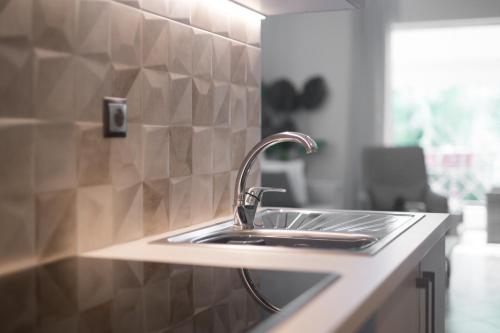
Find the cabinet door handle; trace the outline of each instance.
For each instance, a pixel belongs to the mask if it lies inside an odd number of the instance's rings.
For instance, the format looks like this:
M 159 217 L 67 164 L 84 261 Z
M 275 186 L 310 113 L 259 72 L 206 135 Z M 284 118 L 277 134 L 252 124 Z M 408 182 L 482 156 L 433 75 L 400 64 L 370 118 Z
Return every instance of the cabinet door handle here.
M 435 272 L 424 271 L 421 278 L 417 278 L 416 287 L 420 289 L 425 289 L 425 333 L 435 333 Z

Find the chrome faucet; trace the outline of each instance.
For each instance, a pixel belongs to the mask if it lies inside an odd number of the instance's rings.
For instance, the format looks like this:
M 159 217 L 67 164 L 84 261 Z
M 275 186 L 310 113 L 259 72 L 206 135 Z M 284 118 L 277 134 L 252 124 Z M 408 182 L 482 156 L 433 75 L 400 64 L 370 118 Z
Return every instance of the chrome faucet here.
M 280 192 L 286 192 L 285 189 L 262 187 L 254 187 L 246 188 L 246 181 L 250 172 L 251 168 L 259 153 L 269 147 L 282 142 L 294 142 L 302 144 L 308 154 L 313 153 L 318 151 L 317 143 L 309 136 L 298 132 L 282 132 L 270 136 L 264 139 L 255 145 L 245 157 L 240 167 L 236 180 L 234 202 L 234 219 L 235 225 L 243 229 L 252 229 L 254 226 L 254 218 L 260 201 L 264 193 L 269 191 Z

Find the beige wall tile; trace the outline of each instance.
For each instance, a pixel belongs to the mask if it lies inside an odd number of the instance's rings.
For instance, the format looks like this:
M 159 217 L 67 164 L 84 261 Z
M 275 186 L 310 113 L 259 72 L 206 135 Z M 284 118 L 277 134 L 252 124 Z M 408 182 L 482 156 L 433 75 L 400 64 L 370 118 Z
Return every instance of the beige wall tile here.
M 32 27 L 33 23 L 32 19 L 33 15 L 33 0 L 3 0 L 0 12 L 0 38 L 7 38 L 12 39 L 12 38 L 25 40 L 27 41 L 32 39 L 33 30 Z
M 213 124 L 218 127 L 228 127 L 230 123 L 230 114 L 229 110 L 230 98 L 230 84 L 225 82 L 213 81 Z
M 192 56 L 193 62 L 193 76 L 206 80 L 210 80 L 212 76 L 212 47 L 213 49 L 212 35 L 208 33 L 201 31 L 197 29 L 194 29 L 193 44 L 193 52 Z
M 192 5 L 195 0 L 181 0 L 183 1 L 175 0 L 168 0 L 168 17 L 185 23 L 189 23 Z
M 113 190 L 111 185 L 102 185 L 98 186 L 80 187 L 77 192 L 77 237 L 78 251 L 80 252 L 92 250 L 111 245 L 113 241 Z
M 75 92 L 74 107 L 76 111 L 76 119 L 80 121 L 102 122 L 103 97 L 111 95 L 113 72 L 109 55 L 103 54 L 93 54 L 91 55 L 83 55 L 77 58 L 74 63 L 75 69 Z M 62 110 L 62 112 L 67 112 L 71 115 L 71 110 Z
M 246 146 L 246 131 L 245 129 L 239 130 L 231 133 L 231 166 L 232 170 L 238 170 L 246 154 L 245 148 Z
M 74 101 L 75 91 L 74 87 L 75 79 L 75 63 L 74 58 L 71 54 L 57 52 L 41 49 L 35 50 L 34 67 L 34 106 L 36 117 L 40 119 L 57 120 L 69 121 L 74 120 L 76 115 L 74 105 Z
M 77 250 L 76 241 L 76 190 L 72 189 L 63 190 L 48 192 L 41 192 L 36 195 L 36 245 L 39 257 L 45 259 L 59 258 L 75 254 Z
M 111 4 L 111 0 L 78 0 L 77 20 L 76 43 L 76 48 L 79 54 L 100 54 L 109 56 L 110 50 L 110 26 Z
M 12 123 L 0 122 L 0 151 L 2 151 L 2 163 L 0 163 L 0 206 L 0 266 L 28 260 L 33 260 L 36 254 L 35 247 L 35 212 L 33 192 L 34 174 L 34 164 L 33 157 L 34 145 L 33 124 L 25 123 Z
M 144 117 L 143 123 L 153 125 L 166 125 L 169 123 L 170 115 L 169 109 L 170 95 L 170 77 L 168 72 L 162 70 L 144 69 L 142 84 L 143 85 L 142 100 L 143 117 Z
M 193 174 L 197 175 L 208 174 L 212 173 L 212 160 L 213 156 L 212 152 L 213 146 L 213 129 L 209 127 L 193 127 L 193 133 L 192 164 Z
M 247 126 L 261 126 L 261 89 L 257 88 L 249 87 L 246 92 L 247 100 Z
M 192 181 L 191 177 L 181 177 L 177 178 L 170 178 L 169 189 L 169 210 L 169 229 L 172 230 L 191 225 L 192 213 L 191 199 Z
M 155 14 L 160 15 L 165 17 L 168 16 L 168 10 L 169 0 L 143 0 L 142 3 L 142 9 Z
M 68 52 L 73 50 L 75 42 L 75 30 L 76 0 L 38 0 L 34 2 L 33 14 L 34 23 L 33 28 L 35 45 L 38 47 L 57 51 Z
M 145 68 L 155 68 L 159 70 L 166 70 L 168 62 L 169 38 L 169 21 L 156 15 L 152 15 L 147 13 L 143 13 L 143 47 L 142 51 L 143 55 L 143 63 Z M 143 5 L 150 4 L 166 4 L 165 0 L 156 0 L 152 1 L 146 1 Z
M 169 130 L 167 127 L 153 126 L 143 126 L 144 138 L 144 179 L 146 180 L 165 179 L 169 177 L 169 155 L 170 150 L 169 139 Z
M 141 97 L 142 89 L 142 76 L 141 72 L 142 60 L 142 17 L 141 12 L 133 8 L 116 3 L 112 3 L 111 10 L 111 56 L 113 67 L 113 74 L 111 95 L 117 97 L 127 97 L 128 110 L 128 120 L 132 122 L 138 122 L 142 121 Z
M 229 171 L 231 168 L 231 148 L 229 144 L 231 137 L 231 130 L 227 128 L 213 128 L 213 172 L 220 172 Z
M 212 67 L 213 79 L 220 81 L 229 82 L 231 79 L 231 61 L 232 53 L 231 42 L 226 39 L 221 37 L 213 36 L 213 46 Z
M 212 125 L 213 121 L 214 95 L 214 87 L 212 83 L 203 79 L 193 78 L 192 95 L 192 109 L 193 117 L 192 121 L 194 126 L 208 126 Z
M 214 217 L 220 217 L 225 216 L 231 214 L 232 201 L 230 201 L 232 188 L 230 180 L 230 172 L 224 172 L 220 173 L 214 174 L 213 183 L 213 207 Z
M 35 159 L 35 190 L 38 192 L 45 192 L 73 188 L 77 185 L 77 165 L 76 142 L 77 138 L 75 125 L 71 123 L 38 123 L 35 128 L 35 149 L 34 153 Z
M 170 118 L 169 125 L 182 125 L 187 126 L 192 124 L 192 77 L 180 74 L 170 73 L 170 88 L 171 86 L 170 95 Z
M 124 242 L 140 238 L 144 235 L 143 224 L 143 185 L 140 183 L 124 188 L 116 189 L 115 187 L 113 194 L 113 228 L 114 242 Z
M 32 117 L 34 113 L 33 108 L 33 91 L 32 87 L 33 73 L 33 60 L 32 49 L 27 37 L 5 38 L 0 37 L 0 74 L 0 97 L 2 101 L 0 108 L 0 117 Z M 4 15 L 8 15 L 4 11 L 9 12 L 5 9 L 0 12 L 0 22 L 2 22 Z M 11 0 L 7 7 L 10 8 L 15 1 Z M 4 30 L 0 25 L 0 31 Z
M 205 221 L 211 217 L 231 214 L 231 201 L 237 166 L 260 132 L 260 50 L 247 44 L 259 44 L 260 21 L 230 17 L 222 4 L 198 0 L 4 0 L 0 8 L 0 113 L 0 147 L 5 157 L 0 169 L 0 266 L 65 256 Z M 113 324 L 130 330 L 133 326 L 127 308 L 143 311 L 144 300 L 132 291 L 118 288 L 124 294 L 113 308 L 103 303 L 102 294 L 88 292 L 94 271 L 89 277 L 89 285 L 81 285 L 82 329 L 103 328 Z M 128 105 L 128 132 L 126 138 L 102 138 L 103 96 L 125 97 Z M 78 329 L 78 318 L 72 317 L 63 321 L 42 323 L 43 329 L 69 331 Z M 117 322 L 99 324 L 99 315 L 114 310 Z M 65 272 L 47 272 L 46 282 Z M 158 327 L 159 321 L 151 319 L 143 324 Z M 130 268 L 131 272 L 140 280 L 140 272 Z M 66 305 L 72 305 L 71 295 L 67 295 Z M 50 301 L 44 296 L 42 304 Z
M 231 42 L 231 82 L 235 84 L 240 84 L 242 85 L 246 83 L 247 59 L 247 53 L 246 51 L 247 47 L 243 44 L 236 42 Z
M 191 205 L 192 209 L 192 219 L 191 223 L 195 224 L 198 223 L 210 220 L 213 216 L 213 179 L 212 175 L 197 175 L 192 177 L 191 199 L 192 201 Z
M 143 203 L 144 235 L 147 236 L 167 231 L 169 227 L 169 181 L 166 179 L 150 180 L 145 181 L 143 185 Z
M 101 125 L 93 123 L 76 123 L 78 132 L 77 139 L 77 158 L 78 186 L 104 185 L 111 183 L 110 170 L 110 161 L 111 143 L 109 139 L 103 137 L 103 129 Z
M 142 126 L 137 124 L 129 124 L 128 129 L 127 137 L 111 140 L 111 148 L 110 165 L 111 177 L 113 186 L 117 191 L 141 183 L 143 176 L 143 137 Z
M 260 49 L 254 47 L 250 47 L 246 46 L 247 58 L 247 80 L 246 82 L 248 86 L 255 87 L 261 87 L 261 62 Z
M 192 127 L 171 127 L 170 132 L 170 151 L 169 155 L 170 175 L 172 177 L 177 177 L 188 176 L 192 174 Z
M 247 105 L 246 87 L 239 85 L 232 84 L 230 94 L 231 126 L 232 130 L 239 130 L 243 129 L 247 127 Z
M 170 72 L 187 75 L 192 75 L 192 60 L 193 38 L 193 30 L 191 27 L 173 21 L 169 22 L 168 39 L 172 45 L 176 45 L 177 46 L 168 48 L 168 67 Z M 178 4 L 178 1 L 174 2 Z

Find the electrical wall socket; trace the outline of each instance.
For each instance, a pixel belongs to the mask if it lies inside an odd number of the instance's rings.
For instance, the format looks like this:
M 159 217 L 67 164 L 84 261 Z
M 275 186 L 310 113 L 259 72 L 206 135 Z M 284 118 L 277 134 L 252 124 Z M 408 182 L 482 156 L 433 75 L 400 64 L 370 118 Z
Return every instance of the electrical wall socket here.
M 103 122 L 104 136 L 107 137 L 126 137 L 127 133 L 127 100 L 124 98 L 108 97 L 104 98 Z

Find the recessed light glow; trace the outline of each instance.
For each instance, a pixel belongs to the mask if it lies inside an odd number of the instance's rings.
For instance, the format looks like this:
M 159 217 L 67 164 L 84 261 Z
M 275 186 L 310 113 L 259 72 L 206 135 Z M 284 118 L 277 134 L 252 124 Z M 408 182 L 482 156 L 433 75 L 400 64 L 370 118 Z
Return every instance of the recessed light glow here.
M 265 16 L 261 14 L 250 9 L 228 0 L 202 0 L 205 1 L 209 1 L 211 5 L 217 6 L 218 10 L 226 12 L 230 15 L 237 16 L 248 19 L 253 19 L 262 20 L 266 18 Z

